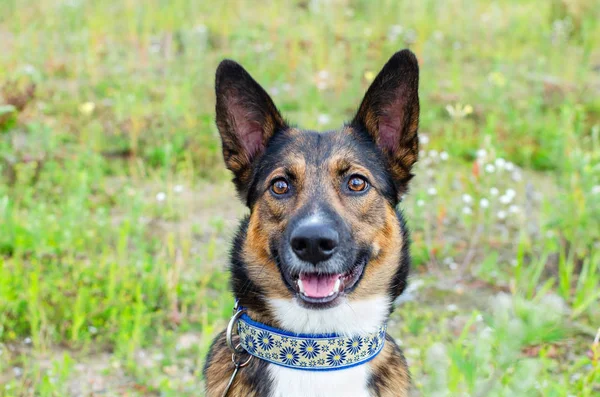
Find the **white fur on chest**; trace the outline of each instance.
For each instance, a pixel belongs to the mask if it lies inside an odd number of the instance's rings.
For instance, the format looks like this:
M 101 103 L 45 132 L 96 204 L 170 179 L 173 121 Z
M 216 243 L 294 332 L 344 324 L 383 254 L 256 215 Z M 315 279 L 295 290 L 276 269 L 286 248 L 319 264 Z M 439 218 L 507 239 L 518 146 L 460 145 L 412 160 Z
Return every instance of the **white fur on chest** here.
M 296 333 L 336 333 L 342 335 L 363 335 L 377 331 L 378 327 L 386 320 L 391 302 L 387 296 L 377 296 L 371 298 L 352 302 L 346 301 L 334 308 L 321 310 L 312 310 L 301 307 L 295 300 L 273 299 L 269 301 L 275 317 L 284 329 Z M 268 366 L 269 375 L 273 382 L 273 389 L 270 397 L 369 397 L 368 383 L 370 376 L 370 367 L 368 363 L 361 365 L 341 370 L 324 372 L 296 370 L 272 364 Z
M 273 389 L 270 397 L 368 397 L 370 396 L 367 386 L 370 373 L 370 368 L 367 364 L 336 371 L 327 371 L 323 372 L 298 370 L 270 364 L 268 370 L 273 383 Z

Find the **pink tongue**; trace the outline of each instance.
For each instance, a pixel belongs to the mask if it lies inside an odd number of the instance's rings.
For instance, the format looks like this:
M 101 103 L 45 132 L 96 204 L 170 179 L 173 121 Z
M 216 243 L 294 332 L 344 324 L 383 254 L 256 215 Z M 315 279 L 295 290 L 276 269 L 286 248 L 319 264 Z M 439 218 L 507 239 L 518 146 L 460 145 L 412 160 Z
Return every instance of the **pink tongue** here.
M 301 274 L 300 279 L 302 282 L 303 289 L 306 296 L 314 298 L 321 298 L 326 297 L 333 291 L 336 281 L 339 277 L 339 275 L 327 275 L 305 274 Z

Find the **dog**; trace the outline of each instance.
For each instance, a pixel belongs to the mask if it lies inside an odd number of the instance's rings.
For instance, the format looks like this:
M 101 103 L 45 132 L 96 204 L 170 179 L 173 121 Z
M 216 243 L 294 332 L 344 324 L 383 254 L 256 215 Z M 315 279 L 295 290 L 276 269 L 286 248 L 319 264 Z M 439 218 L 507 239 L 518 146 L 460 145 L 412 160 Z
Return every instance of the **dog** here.
M 329 396 L 407 396 L 411 388 L 410 374 L 403 353 L 384 329 L 395 300 L 405 290 L 410 264 L 409 235 L 402 213 L 397 208 L 413 176 L 411 168 L 418 158 L 419 99 L 418 94 L 419 68 L 417 58 L 409 49 L 394 54 L 371 83 L 354 118 L 339 129 L 321 133 L 300 129 L 286 122 L 267 93 L 242 66 L 231 60 L 222 60 L 216 72 L 216 123 L 220 134 L 225 165 L 232 173 L 237 192 L 251 212 L 242 222 L 233 243 L 230 261 L 231 287 L 238 306 L 229 326 L 231 335 L 224 331 L 216 337 L 207 356 L 204 372 L 206 396 L 308 397 Z M 243 365 L 234 372 L 236 362 Z

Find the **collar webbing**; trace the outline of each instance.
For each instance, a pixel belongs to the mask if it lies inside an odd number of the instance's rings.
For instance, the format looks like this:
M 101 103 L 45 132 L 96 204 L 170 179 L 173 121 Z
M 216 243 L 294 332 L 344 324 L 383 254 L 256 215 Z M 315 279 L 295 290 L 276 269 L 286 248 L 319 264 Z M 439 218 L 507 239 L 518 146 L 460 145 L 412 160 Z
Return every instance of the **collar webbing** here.
M 359 336 L 340 336 L 336 334 L 296 334 L 273 328 L 264 324 L 253 321 L 245 312 L 238 320 L 238 331 L 241 345 L 249 354 L 266 361 L 285 367 L 303 370 L 318 371 L 338 370 L 363 364 L 373 359 L 383 349 L 386 333 L 386 324 L 380 326 L 376 332 Z

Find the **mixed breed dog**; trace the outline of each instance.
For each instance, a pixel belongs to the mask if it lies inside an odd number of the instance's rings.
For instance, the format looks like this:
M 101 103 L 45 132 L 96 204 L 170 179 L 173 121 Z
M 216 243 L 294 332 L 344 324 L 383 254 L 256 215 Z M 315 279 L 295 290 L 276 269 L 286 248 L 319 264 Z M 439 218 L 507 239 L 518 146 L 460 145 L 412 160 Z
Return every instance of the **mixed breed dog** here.
M 239 195 L 251 212 L 242 220 L 233 243 L 230 265 L 232 291 L 237 303 L 229 327 L 216 337 L 208 355 L 204 371 L 207 397 L 228 397 L 408 396 L 411 382 L 406 362 L 400 349 L 386 332 L 386 323 L 393 309 L 393 302 L 405 290 L 409 268 L 409 236 L 402 214 L 397 207 L 412 177 L 411 168 L 418 158 L 419 97 L 418 92 L 419 68 L 415 55 L 407 49 L 393 55 L 369 87 L 354 118 L 340 129 L 321 133 L 301 129 L 286 122 L 265 90 L 237 62 L 223 60 L 216 71 L 216 121 L 222 140 L 223 156 Z

